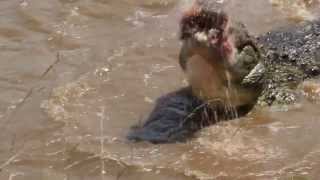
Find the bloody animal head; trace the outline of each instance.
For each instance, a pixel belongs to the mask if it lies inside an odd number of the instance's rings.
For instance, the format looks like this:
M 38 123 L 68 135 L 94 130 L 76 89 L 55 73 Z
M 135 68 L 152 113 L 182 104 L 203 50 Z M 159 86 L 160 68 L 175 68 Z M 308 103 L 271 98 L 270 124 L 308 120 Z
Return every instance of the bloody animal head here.
M 191 9 L 185 12 L 181 20 L 180 25 L 180 38 L 183 42 L 183 46 L 181 50 L 180 57 L 180 64 L 183 70 L 186 70 L 186 64 L 188 58 L 195 54 L 202 56 L 209 61 L 215 61 L 215 63 L 226 63 L 228 64 L 232 62 L 227 62 L 230 60 L 234 50 L 229 33 L 229 19 L 227 15 L 223 12 L 218 12 L 210 11 L 200 7 L 200 6 L 196 4 L 191 7 Z

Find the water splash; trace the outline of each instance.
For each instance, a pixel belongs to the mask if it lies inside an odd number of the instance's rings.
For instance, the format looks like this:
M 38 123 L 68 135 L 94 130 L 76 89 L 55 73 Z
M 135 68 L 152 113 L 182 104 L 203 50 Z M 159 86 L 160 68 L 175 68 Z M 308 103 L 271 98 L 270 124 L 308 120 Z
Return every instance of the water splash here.
M 104 121 L 107 120 L 108 120 L 105 116 L 105 107 L 101 107 L 101 112 L 97 113 L 98 118 L 99 116 L 100 126 L 100 149 L 101 157 L 104 157 L 103 156 L 105 152 L 104 145 Z M 102 158 L 101 161 L 101 173 L 102 177 L 107 173 L 106 170 L 105 166 L 105 162 Z
M 237 89 L 232 85 L 232 79 L 231 75 L 229 71 L 225 71 L 225 75 L 227 82 L 227 86 L 225 90 L 226 97 L 227 99 L 225 109 L 226 109 L 226 113 L 231 115 L 231 118 L 234 119 L 239 117 L 238 114 L 236 106 L 235 102 L 236 104 L 239 101 Z

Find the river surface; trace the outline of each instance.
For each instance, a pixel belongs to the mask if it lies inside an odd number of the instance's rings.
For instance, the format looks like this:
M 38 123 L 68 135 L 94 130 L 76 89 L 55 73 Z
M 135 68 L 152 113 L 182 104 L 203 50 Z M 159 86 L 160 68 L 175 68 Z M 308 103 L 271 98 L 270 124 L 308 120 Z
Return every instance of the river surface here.
M 182 11 L 191 4 L 191 0 L 0 0 L 0 180 L 168 180 L 320 180 L 320 89 L 317 81 L 309 82 L 300 90 L 305 92 L 306 99 L 295 106 L 284 109 L 257 109 L 245 117 L 233 121 L 223 122 L 202 130 L 192 139 L 185 143 L 156 145 L 145 143 L 132 143 L 127 141 L 125 137 L 131 126 L 142 121 L 151 109 L 156 98 L 166 93 L 185 86 L 186 82 L 177 62 L 180 44 L 178 38 L 178 23 Z M 252 34 L 258 35 L 281 26 L 319 17 L 319 1 L 305 0 L 227 0 L 226 10 L 234 17 L 244 22 Z

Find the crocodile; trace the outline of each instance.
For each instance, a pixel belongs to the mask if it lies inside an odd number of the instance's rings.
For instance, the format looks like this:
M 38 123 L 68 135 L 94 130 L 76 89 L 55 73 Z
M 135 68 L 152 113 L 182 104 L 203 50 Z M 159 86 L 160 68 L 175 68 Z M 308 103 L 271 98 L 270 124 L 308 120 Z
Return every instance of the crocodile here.
M 305 80 L 315 78 L 320 75 L 320 20 L 313 21 L 305 22 L 287 27 L 283 27 L 274 31 L 269 32 L 257 38 L 257 42 L 259 45 L 263 56 L 262 60 L 251 73 L 253 76 L 243 80 L 252 83 L 259 83 L 263 84 L 263 90 L 258 100 L 257 104 L 264 106 L 287 105 L 296 103 L 302 97 L 296 90 L 299 85 Z

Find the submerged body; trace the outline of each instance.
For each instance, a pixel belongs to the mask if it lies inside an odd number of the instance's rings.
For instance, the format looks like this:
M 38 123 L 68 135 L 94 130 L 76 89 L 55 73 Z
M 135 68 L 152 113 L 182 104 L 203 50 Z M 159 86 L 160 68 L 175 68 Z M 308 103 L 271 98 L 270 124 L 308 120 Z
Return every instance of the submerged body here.
M 154 108 L 147 120 L 142 126 L 134 127 L 128 136 L 128 140 L 141 141 L 148 141 L 154 143 L 163 143 L 183 141 L 192 136 L 197 131 L 204 127 L 217 123 L 217 121 L 234 119 L 235 117 L 245 115 L 253 106 L 240 106 L 235 109 L 220 102 L 211 102 L 209 103 L 200 99 L 194 95 L 192 90 L 189 86 L 163 96 L 158 99 Z
M 159 98 L 154 109 L 146 121 L 142 126 L 136 127 L 129 133 L 128 140 L 144 140 L 157 143 L 184 141 L 198 130 L 219 121 L 232 119 L 247 114 L 257 102 L 261 105 L 287 104 L 294 102 L 297 98 L 295 90 L 304 79 L 313 77 L 319 74 L 320 25 L 319 21 L 312 22 L 268 33 L 255 39 L 249 35 L 242 24 L 229 24 L 225 14 L 216 13 L 201 9 L 192 8 L 182 20 L 181 31 L 183 44 L 180 54 L 180 65 L 186 73 L 190 86 Z M 213 27 L 222 32 L 211 36 L 210 34 Z

